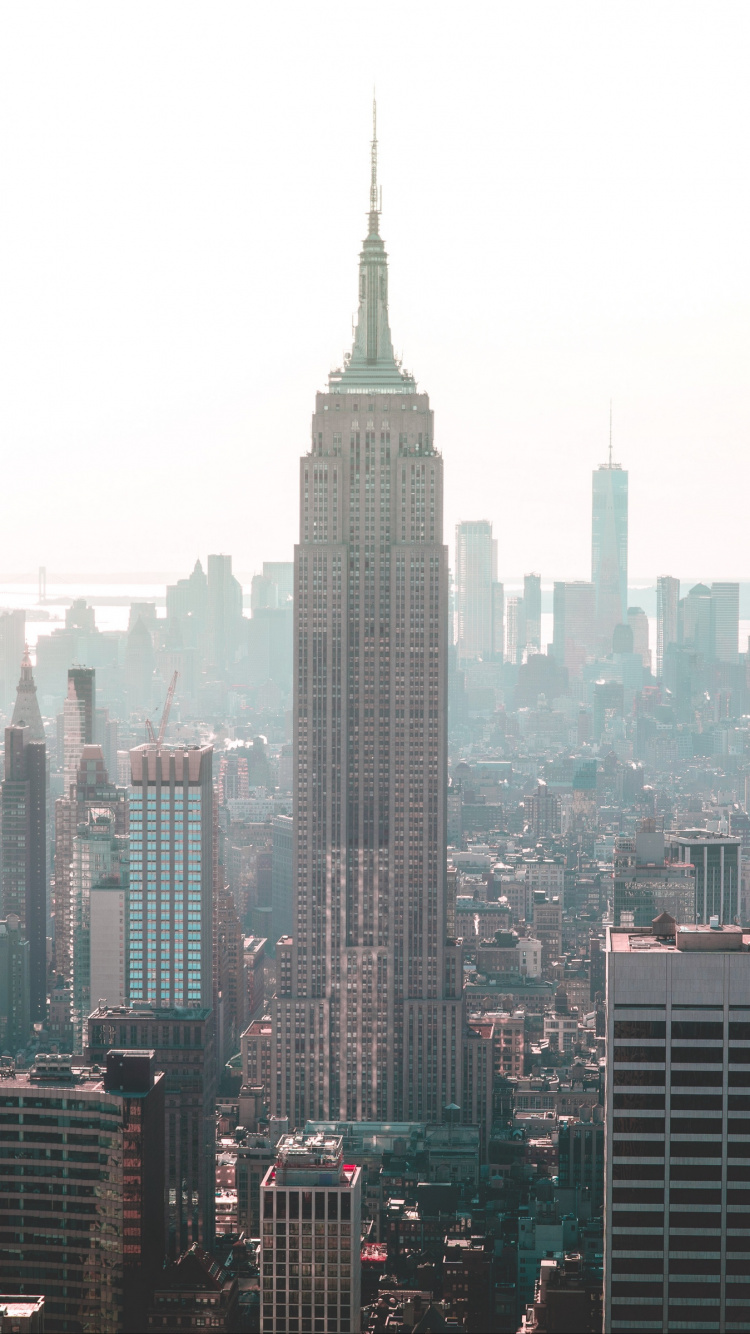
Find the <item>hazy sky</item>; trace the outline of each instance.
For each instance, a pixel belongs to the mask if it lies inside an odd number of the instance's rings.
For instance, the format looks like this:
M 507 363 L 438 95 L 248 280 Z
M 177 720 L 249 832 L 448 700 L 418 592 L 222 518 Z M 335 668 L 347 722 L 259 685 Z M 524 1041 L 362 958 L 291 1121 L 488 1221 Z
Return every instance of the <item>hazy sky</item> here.
M 750 487 L 750 171 L 750 6 L 746 3 L 390 3 L 89 3 L 6 0 L 0 9 L 0 423 L 3 445 L 0 575 L 29 570 L 181 570 L 210 549 L 231 552 L 241 572 L 290 556 L 297 529 L 297 458 L 307 447 L 314 394 L 350 342 L 358 252 L 366 226 L 371 87 L 377 83 L 384 234 L 391 259 L 391 322 L 395 343 L 436 410 L 436 442 L 446 461 L 446 541 L 459 518 L 492 518 L 502 576 L 539 568 L 545 578 L 590 576 L 590 470 L 606 457 L 610 396 L 614 401 L 615 457 L 630 469 L 630 575 L 750 576 L 746 534 Z

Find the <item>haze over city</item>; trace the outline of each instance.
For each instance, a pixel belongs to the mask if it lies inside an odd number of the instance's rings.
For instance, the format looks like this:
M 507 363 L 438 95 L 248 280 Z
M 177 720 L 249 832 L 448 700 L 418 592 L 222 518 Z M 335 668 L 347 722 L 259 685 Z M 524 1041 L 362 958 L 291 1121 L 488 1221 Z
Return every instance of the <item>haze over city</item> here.
M 588 5 L 408 7 L 135 5 L 10 6 L 0 13 L 1 351 L 5 499 L 0 545 L 0 1334 L 141 1334 L 211 1328 L 228 1334 L 545 1334 L 748 1330 L 750 1283 L 750 567 L 746 563 L 748 372 L 747 9 Z

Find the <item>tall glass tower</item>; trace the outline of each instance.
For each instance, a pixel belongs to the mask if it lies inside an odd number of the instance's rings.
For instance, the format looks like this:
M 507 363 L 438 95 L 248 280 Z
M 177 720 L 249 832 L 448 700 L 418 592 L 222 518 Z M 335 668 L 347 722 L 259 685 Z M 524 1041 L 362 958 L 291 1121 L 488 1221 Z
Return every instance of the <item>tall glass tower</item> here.
M 128 958 L 129 994 L 132 1001 L 158 1006 L 211 1008 L 212 1003 L 213 835 L 212 746 L 170 750 L 147 744 L 130 751 L 132 786 L 129 796 L 130 816 L 130 887 L 128 899 Z
M 446 1105 L 460 1103 L 462 1020 L 460 947 L 446 940 L 446 848 L 448 563 L 443 538 L 443 465 L 434 443 L 434 422 L 429 400 L 395 358 L 389 328 L 387 257 L 379 230 L 376 138 L 373 133 L 368 232 L 360 255 L 358 320 L 352 352 L 316 399 L 310 449 L 300 463 L 300 541 L 294 552 L 294 932 L 277 946 L 277 996 L 273 1007 L 272 1110 L 300 1127 L 307 1119 L 440 1120 Z
M 628 588 L 627 581 L 628 534 L 628 473 L 612 460 L 612 446 L 610 442 L 608 463 L 600 466 L 592 475 L 592 580 L 595 590 L 597 650 L 605 655 L 612 651 L 612 637 L 615 626 L 627 623 Z

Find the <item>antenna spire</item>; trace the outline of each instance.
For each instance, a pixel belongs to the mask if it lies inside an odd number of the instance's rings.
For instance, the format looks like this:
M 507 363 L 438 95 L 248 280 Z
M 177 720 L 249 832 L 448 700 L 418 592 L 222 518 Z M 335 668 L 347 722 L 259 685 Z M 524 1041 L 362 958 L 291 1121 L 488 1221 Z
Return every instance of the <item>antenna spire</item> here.
M 375 91 L 373 88 L 373 131 L 371 145 L 371 175 L 370 198 L 370 231 L 377 233 L 378 229 L 379 201 L 377 174 L 377 113 Z
M 609 468 L 612 469 L 612 399 L 610 399 L 609 431 Z

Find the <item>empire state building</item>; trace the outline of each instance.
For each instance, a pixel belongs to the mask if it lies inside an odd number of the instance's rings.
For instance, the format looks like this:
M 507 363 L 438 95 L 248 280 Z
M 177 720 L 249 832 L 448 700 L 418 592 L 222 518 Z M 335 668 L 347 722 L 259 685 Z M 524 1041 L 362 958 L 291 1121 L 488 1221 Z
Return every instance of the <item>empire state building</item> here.
M 294 714 L 294 933 L 277 946 L 277 995 L 273 1005 L 272 1110 L 299 1127 L 308 1119 L 439 1121 L 446 1105 L 461 1102 L 463 1016 L 461 946 L 446 937 L 446 848 L 448 557 L 443 541 L 443 462 L 434 445 L 434 422 L 428 399 L 394 356 L 389 324 L 387 255 L 380 234 L 377 177 L 377 140 L 373 129 L 369 226 L 359 258 L 358 318 L 352 351 L 316 398 L 310 447 L 300 462 L 300 540 L 295 549 Z

